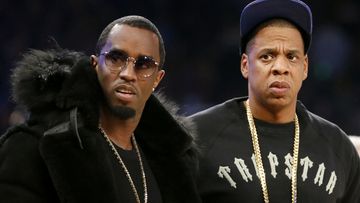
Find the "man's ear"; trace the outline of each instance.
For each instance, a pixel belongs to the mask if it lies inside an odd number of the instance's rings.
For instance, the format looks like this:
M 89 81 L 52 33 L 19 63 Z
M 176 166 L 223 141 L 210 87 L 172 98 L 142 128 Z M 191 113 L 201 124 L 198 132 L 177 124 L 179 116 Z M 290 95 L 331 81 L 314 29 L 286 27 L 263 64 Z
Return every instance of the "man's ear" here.
M 242 74 L 245 79 L 248 79 L 248 55 L 244 53 L 241 56 L 240 65 L 240 69 Z
M 164 76 L 165 75 L 165 71 L 163 70 L 159 70 L 157 73 L 156 78 L 153 85 L 153 89 L 154 91 L 156 87 L 157 87 Z
M 303 68 L 304 73 L 303 80 L 305 80 L 308 76 L 308 56 L 306 53 L 304 61 L 304 70 Z
M 91 66 L 96 69 L 97 69 L 98 61 L 98 57 L 94 55 L 91 55 L 90 58 Z

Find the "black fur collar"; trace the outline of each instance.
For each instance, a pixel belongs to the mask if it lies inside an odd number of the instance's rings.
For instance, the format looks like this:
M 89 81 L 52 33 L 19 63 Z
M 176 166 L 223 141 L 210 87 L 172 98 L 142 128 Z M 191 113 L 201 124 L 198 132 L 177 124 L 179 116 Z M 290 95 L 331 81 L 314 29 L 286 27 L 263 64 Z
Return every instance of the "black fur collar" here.
M 13 98 L 16 103 L 25 107 L 30 113 L 32 119 L 46 121 L 51 117 L 53 123 L 48 125 L 55 124 L 57 119 L 62 120 L 61 116 L 55 116 L 76 106 L 86 115 L 87 124 L 91 125 L 97 125 L 98 111 L 99 102 L 102 97 L 95 70 L 90 65 L 90 58 L 83 53 L 60 49 L 46 51 L 32 50 L 25 54 L 23 58 L 17 65 L 12 74 L 12 84 Z

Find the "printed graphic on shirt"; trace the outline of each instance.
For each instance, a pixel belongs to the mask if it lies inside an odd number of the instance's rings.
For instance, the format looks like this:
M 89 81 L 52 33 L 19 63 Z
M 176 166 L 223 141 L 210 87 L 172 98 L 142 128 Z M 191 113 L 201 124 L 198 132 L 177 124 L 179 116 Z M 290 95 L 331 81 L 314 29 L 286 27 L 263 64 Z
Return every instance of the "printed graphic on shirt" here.
M 337 180 L 337 176 L 335 171 L 327 171 L 325 163 L 315 163 L 307 156 L 299 159 L 298 173 L 301 178 L 297 181 L 310 182 L 313 184 L 323 188 L 329 195 L 333 193 Z M 224 165 L 219 166 L 218 169 L 217 174 L 220 178 L 225 180 L 229 183 L 231 187 L 236 188 L 237 183 L 235 182 L 233 177 L 240 175 L 241 179 L 247 182 L 253 181 L 253 176 L 255 175 L 259 177 L 254 154 L 252 154 L 251 159 L 251 163 L 246 163 L 243 158 L 234 157 L 234 163 L 233 163 L 236 167 L 237 171 L 231 171 L 230 166 Z M 283 158 L 279 158 L 276 154 L 269 152 L 267 159 L 263 159 L 263 162 L 268 161 L 271 168 L 265 168 L 265 171 L 271 175 L 271 177 L 275 179 L 279 176 L 283 175 L 287 176 L 290 181 L 291 179 L 291 167 L 293 159 L 290 153 L 286 154 Z M 309 177 L 308 175 L 310 170 L 316 170 L 315 177 Z M 284 164 L 286 168 L 282 171 L 277 170 L 279 165 L 280 164 Z M 324 177 L 329 177 L 328 179 L 324 179 Z M 255 171 L 251 171 L 252 168 Z

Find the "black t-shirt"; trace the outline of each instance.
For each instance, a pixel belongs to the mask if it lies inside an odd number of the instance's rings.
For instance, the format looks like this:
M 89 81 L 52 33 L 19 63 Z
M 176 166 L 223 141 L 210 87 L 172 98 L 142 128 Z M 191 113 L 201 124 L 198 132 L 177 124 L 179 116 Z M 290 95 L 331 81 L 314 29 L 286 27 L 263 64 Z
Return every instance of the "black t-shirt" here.
M 141 202 L 145 201 L 144 200 L 144 189 L 140 165 L 137 153 L 134 146 L 132 150 L 125 150 L 115 145 L 114 145 L 119 154 L 128 170 L 137 190 Z M 129 181 L 127 177 L 125 172 L 121 166 L 121 165 L 114 155 L 114 170 L 119 172 L 116 175 L 118 179 L 119 191 L 121 202 L 131 203 L 135 203 L 136 201 L 135 195 L 132 189 Z M 147 183 L 148 201 L 150 203 L 161 203 L 162 201 L 161 195 L 157 183 L 151 170 L 141 149 L 139 149 L 140 151 L 145 173 Z
M 198 188 L 204 203 L 233 202 L 244 202 L 259 203 L 264 202 L 260 182 L 257 176 L 253 146 L 245 109 L 243 104 L 243 100 L 235 99 L 192 116 L 197 125 L 200 138 L 199 142 L 203 148 L 198 179 Z M 327 121 L 308 113 L 303 107 L 299 107 L 298 113 L 300 128 L 300 144 L 298 161 L 297 180 L 298 202 L 327 202 L 358 202 L 360 194 L 360 178 L 359 157 L 344 133 L 336 126 Z M 279 125 L 268 123 L 255 119 L 255 124 L 257 129 L 263 164 L 266 175 L 266 179 L 270 202 L 291 202 L 291 161 L 293 153 L 294 137 L 294 122 Z

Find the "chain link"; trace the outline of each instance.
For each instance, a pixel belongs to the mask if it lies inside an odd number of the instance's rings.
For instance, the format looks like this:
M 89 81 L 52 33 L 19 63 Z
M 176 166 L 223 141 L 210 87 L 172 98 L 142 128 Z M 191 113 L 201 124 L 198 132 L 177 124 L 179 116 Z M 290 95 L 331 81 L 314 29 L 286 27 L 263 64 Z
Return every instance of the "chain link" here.
M 260 147 L 258 139 L 258 136 L 255 124 L 253 118 L 249 103 L 249 99 L 245 103 L 247 118 L 249 125 L 250 130 L 252 139 L 252 143 L 255 155 L 255 160 L 257 169 L 258 169 L 261 186 L 265 203 L 269 203 L 269 196 L 266 181 L 266 176 L 263 165 Z M 297 174 L 298 158 L 300 138 L 300 129 L 297 114 L 295 114 L 295 133 L 293 151 L 293 157 L 291 171 L 291 183 L 292 199 L 292 203 L 296 203 L 297 197 Z
M 130 173 L 127 168 L 120 155 L 106 133 L 100 125 L 99 128 L 99 129 L 111 148 L 113 152 L 121 166 L 124 170 L 126 174 L 126 176 L 130 184 L 135 196 L 136 200 L 137 203 L 141 203 L 140 198 L 134 183 L 131 177 Z M 146 178 L 144 169 L 142 161 L 140 152 L 134 135 L 132 134 L 131 138 L 132 138 L 133 143 L 138 157 L 141 171 L 143 183 L 144 191 L 144 203 L 147 203 L 148 197 L 147 189 Z

